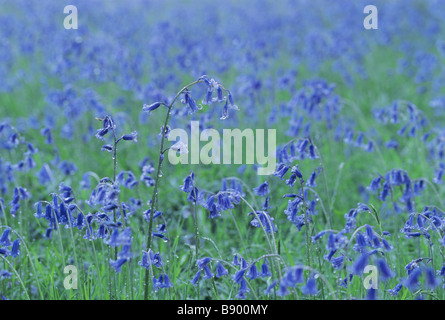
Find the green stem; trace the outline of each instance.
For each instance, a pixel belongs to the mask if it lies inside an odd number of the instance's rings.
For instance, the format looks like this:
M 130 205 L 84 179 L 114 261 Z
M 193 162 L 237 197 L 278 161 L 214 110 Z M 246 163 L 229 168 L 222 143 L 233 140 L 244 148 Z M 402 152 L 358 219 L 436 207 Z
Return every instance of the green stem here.
M 304 193 L 304 189 L 303 180 L 301 180 L 300 179 L 302 196 L 304 213 L 305 221 L 305 225 L 306 245 L 306 253 L 308 266 L 311 267 L 310 251 L 311 241 L 310 243 L 309 228 L 309 222 L 307 216 L 308 209 L 307 208 Z
M 198 225 L 197 216 L 197 201 L 196 203 L 197 197 L 196 190 L 194 184 L 193 186 L 193 190 L 195 202 L 194 200 L 194 218 L 195 238 L 195 252 L 196 260 L 200 259 L 199 258 L 199 246 L 200 248 L 199 239 Z M 199 283 L 197 286 L 197 299 L 200 300 L 200 296 Z

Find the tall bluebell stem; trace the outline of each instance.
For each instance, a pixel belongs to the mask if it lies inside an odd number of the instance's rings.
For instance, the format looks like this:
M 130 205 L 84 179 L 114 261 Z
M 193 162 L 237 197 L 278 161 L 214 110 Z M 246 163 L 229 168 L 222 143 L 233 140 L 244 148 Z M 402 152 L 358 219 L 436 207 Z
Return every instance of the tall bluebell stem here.
M 194 217 L 195 237 L 195 250 L 196 260 L 200 259 L 199 258 L 199 250 L 200 246 L 199 239 L 198 225 L 197 216 L 197 198 L 198 196 L 196 190 L 197 190 L 195 186 L 193 184 L 193 189 L 194 207 Z M 197 293 L 198 301 L 200 298 L 199 283 L 197 286 Z
M 208 86 L 206 95 L 203 104 L 209 105 L 216 101 L 221 102 L 225 102 L 222 112 L 221 120 L 228 119 L 229 114 L 227 109 L 238 110 L 238 107 L 234 104 L 232 94 L 219 83 L 213 79 L 210 79 L 204 75 L 197 80 L 189 84 L 180 90 L 169 105 L 159 102 L 154 103 L 150 105 L 144 105 L 143 111 L 150 112 L 154 111 L 162 105 L 167 106 L 167 112 L 162 131 L 161 142 L 153 194 L 152 197 L 148 232 L 147 239 L 147 251 L 151 250 L 152 242 L 153 221 L 157 196 L 157 192 L 161 175 L 162 162 L 164 158 L 164 154 L 168 149 L 164 149 L 164 145 L 166 134 L 165 130 L 168 126 L 171 111 L 174 104 L 180 95 L 184 93 L 184 98 L 182 101 L 190 109 L 190 113 L 193 113 L 200 109 L 191 97 L 189 88 L 199 83 L 204 83 Z M 149 284 L 149 274 L 150 270 L 146 270 L 145 277 L 145 287 L 144 298 L 148 300 Z M 218 98 L 212 98 L 213 92 L 217 92 Z M 224 95 L 224 90 L 227 94 L 226 98 Z
M 151 249 L 152 244 L 152 240 L 153 220 L 158 187 L 161 174 L 162 163 L 164 156 L 164 148 L 165 136 L 164 131 L 161 137 L 161 142 L 157 168 L 156 172 L 154 188 L 151 203 L 151 212 L 149 222 L 148 232 L 147 237 L 147 252 Z M 172 101 L 168 106 L 166 117 L 164 123 L 163 128 L 167 128 L 169 121 L 172 108 L 175 102 L 181 94 L 189 88 L 195 85 L 204 81 L 205 80 L 200 79 L 196 81 L 189 84 L 179 91 L 176 95 Z M 145 274 L 145 284 L 144 299 L 147 300 L 149 295 L 149 288 L 150 270 L 146 269 Z

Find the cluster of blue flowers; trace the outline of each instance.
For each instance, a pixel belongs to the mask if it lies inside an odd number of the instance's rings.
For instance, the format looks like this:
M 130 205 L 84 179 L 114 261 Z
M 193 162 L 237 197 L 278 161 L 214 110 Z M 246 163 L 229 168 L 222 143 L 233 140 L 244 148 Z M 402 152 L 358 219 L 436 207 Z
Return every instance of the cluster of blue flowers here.
M 12 258 L 16 258 L 21 254 L 20 247 L 20 239 L 18 238 L 11 242 L 11 230 L 12 229 L 8 228 L 3 231 L 3 232 L 0 237 L 0 254 L 5 257 L 10 256 L 14 257 Z M 10 274 L 6 271 L 2 271 L 2 275 L 5 277 L 10 278 Z

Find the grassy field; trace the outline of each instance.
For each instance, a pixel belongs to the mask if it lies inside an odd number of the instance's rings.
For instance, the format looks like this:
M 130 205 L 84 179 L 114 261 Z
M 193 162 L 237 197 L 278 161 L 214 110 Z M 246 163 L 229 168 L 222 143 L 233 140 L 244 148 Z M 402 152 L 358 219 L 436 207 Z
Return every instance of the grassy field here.
M 281 1 L 229 1 L 223 5 L 205 1 L 101 2 L 97 6 L 81 0 L 73 3 L 78 9 L 78 29 L 64 29 L 63 5 L 53 2 L 2 1 L 0 33 L 0 132 L 0 298 L 11 299 L 79 300 L 108 299 L 124 300 L 331 299 L 443 299 L 445 227 L 442 180 L 444 139 L 444 40 L 443 3 L 432 1 L 373 1 L 379 11 L 379 29 L 367 31 L 363 26 L 365 1 Z M 278 151 L 293 144 L 297 150 L 277 154 L 277 172 L 267 176 L 257 175 L 257 165 L 172 164 L 165 158 L 159 167 L 160 147 L 169 148 L 175 143 L 162 138 L 161 131 L 170 110 L 168 127 L 188 129 L 192 121 L 199 121 L 203 129 L 276 129 Z M 180 89 L 196 81 L 189 92 L 200 109 L 190 114 L 190 105 L 181 102 L 187 92 Z M 204 104 L 209 89 L 216 101 L 218 87 L 224 88 L 222 101 Z M 225 103 L 229 102 L 229 118 L 220 120 Z M 239 110 L 230 109 L 229 92 Z M 264 194 L 257 187 L 269 185 Z M 154 102 L 166 104 L 154 109 Z

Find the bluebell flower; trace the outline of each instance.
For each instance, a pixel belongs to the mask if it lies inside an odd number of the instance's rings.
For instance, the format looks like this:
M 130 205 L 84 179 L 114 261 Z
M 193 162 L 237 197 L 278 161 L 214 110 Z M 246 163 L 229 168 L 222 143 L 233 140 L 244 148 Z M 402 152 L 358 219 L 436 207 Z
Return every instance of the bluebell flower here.
M 253 280 L 259 277 L 258 268 L 257 270 L 256 264 L 253 263 L 250 267 L 249 266 L 248 273 L 245 275 L 251 280 Z
M 227 90 L 228 94 L 228 100 L 231 107 L 231 109 L 235 110 L 239 110 L 240 109 L 236 106 L 238 105 L 235 105 L 233 97 L 230 91 Z
M 143 171 L 141 175 L 140 180 L 144 182 L 147 187 L 150 187 L 155 185 L 155 179 L 154 179 L 149 175 L 154 172 L 151 171 L 152 166 L 144 166 Z
M 143 251 L 143 252 L 142 256 L 141 261 L 138 262 L 138 265 L 143 267 L 147 269 L 148 270 L 151 264 L 150 257 L 148 252 Z M 151 253 L 152 255 L 152 251 L 150 248 L 149 250 Z
M 312 278 L 309 278 L 304 286 L 302 286 L 301 291 L 304 295 L 317 295 L 318 293 L 318 291 L 316 283 L 316 279 Z
M 280 281 L 278 289 L 276 292 L 276 295 L 282 297 L 287 296 L 289 293 L 288 289 L 287 288 L 287 287 L 283 281 Z
M 398 283 L 393 289 L 389 289 L 388 292 L 391 296 L 396 297 L 399 293 L 400 291 L 403 287 L 404 286 L 400 283 Z
M 369 140 L 367 144 L 363 146 L 363 148 L 365 151 L 370 153 L 374 151 L 374 144 L 372 140 Z
M 336 270 L 338 270 L 343 267 L 344 257 L 345 259 L 344 255 L 342 255 L 340 256 L 331 258 L 329 261 L 331 262 L 333 267 Z
M 221 261 L 219 261 L 216 267 L 216 277 L 219 278 L 225 275 L 228 275 L 229 272 L 228 271 L 222 264 Z
M 318 159 L 318 155 L 316 153 L 315 148 L 313 144 L 310 144 L 309 147 L 309 159 L 316 160 L 314 159 Z
M 204 279 L 210 279 L 214 277 L 214 275 L 211 271 L 208 265 L 206 264 L 203 268 L 205 274 L 203 278 Z
M 263 196 L 261 197 L 267 196 L 270 192 L 269 186 L 267 181 L 266 181 L 259 186 L 253 189 L 254 193 L 259 196 Z
M 348 288 L 348 278 L 346 275 L 346 277 L 342 279 L 339 283 L 340 286 L 346 289 Z
M 224 105 L 222 110 L 222 114 L 220 118 L 220 120 L 224 120 L 228 118 L 229 117 L 228 106 L 228 102 L 227 99 Z
M 352 268 L 351 272 L 355 275 L 359 275 L 363 273 L 364 269 L 368 263 L 368 261 L 369 257 L 367 253 L 363 253 L 355 260 L 353 266 L 352 264 Z
M 294 186 L 296 181 L 297 181 L 297 175 L 296 173 L 292 173 L 290 177 L 289 176 L 289 180 L 288 178 L 285 183 L 289 186 L 292 187 Z
M 205 208 L 209 210 L 215 205 L 215 196 L 214 194 L 210 194 L 207 198 L 201 205 Z
M 95 235 L 95 238 L 104 239 L 106 239 L 108 236 L 108 228 L 105 223 L 101 223 L 103 224 L 100 224 L 98 229 Z
M 21 253 L 20 248 L 20 239 L 16 239 L 13 243 L 12 245 L 11 252 L 11 256 L 14 258 L 18 257 Z
M 409 239 L 410 238 L 417 238 L 421 236 L 423 234 L 420 232 L 406 232 L 405 235 L 405 237 Z
M 145 113 L 146 112 L 150 113 L 158 108 L 162 103 L 160 102 L 155 102 L 155 103 L 148 105 L 144 104 L 142 109 Z
M 162 279 L 160 275 L 160 279 L 157 279 L 154 275 L 153 277 L 153 292 L 158 292 L 162 285 Z
M 247 297 L 245 293 L 243 292 L 239 293 L 234 297 L 238 299 L 243 300 L 247 299 Z
M 13 275 L 13 273 L 8 271 L 9 270 L 1 270 L 0 273 L 0 280 L 6 279 L 10 279 Z
M 202 269 L 209 264 L 212 260 L 210 257 L 206 257 L 202 258 L 198 260 L 197 260 L 196 264 L 199 269 Z
M 219 212 L 217 207 L 216 204 L 213 203 L 209 209 L 210 213 L 209 217 L 212 219 L 216 218 L 222 215 L 221 214 L 220 212 Z
M 385 260 L 386 259 L 377 259 L 376 263 L 378 267 L 379 271 L 379 275 L 383 281 L 386 281 L 395 276 L 395 273 L 390 269 Z
M 104 239 L 104 243 L 110 246 L 115 247 L 125 245 L 129 245 L 131 244 L 133 239 L 131 236 L 131 230 L 132 229 L 128 228 L 124 230 L 120 233 L 118 228 L 115 228 L 109 239 L 105 240 Z
M 383 185 L 383 187 L 381 193 L 380 193 L 378 198 L 383 201 L 386 201 L 387 196 L 391 193 L 392 189 L 389 183 L 387 182 L 386 181 Z
M 184 180 L 184 185 L 179 188 L 186 193 L 188 193 L 192 192 L 195 184 L 194 179 L 194 175 L 193 170 Z
M 418 289 L 419 285 L 419 279 L 422 273 L 421 268 L 416 268 L 416 270 L 415 268 L 404 282 L 403 281 L 403 286 L 404 286 L 410 290 L 412 292 Z
M 278 177 L 282 180 L 284 180 L 284 175 L 288 172 L 289 168 L 290 167 L 284 164 L 279 164 L 276 170 L 273 174 L 273 175 Z
M 440 168 L 437 170 L 436 171 L 435 176 L 432 181 L 436 184 L 441 184 L 443 183 L 442 178 L 444 173 L 444 169 Z
M 315 243 L 327 233 L 325 230 L 323 230 L 321 231 L 314 236 L 311 236 L 311 239 L 313 243 Z
M 51 239 L 52 237 L 52 233 L 53 229 L 50 227 L 46 229 L 44 235 L 45 238 L 47 239 Z M 85 236 L 84 237 L 85 239 Z
M 244 258 L 240 256 L 240 267 L 243 269 L 247 269 L 249 265 L 249 264 Z
M 407 221 L 406 221 L 402 230 L 399 231 L 403 233 L 408 233 L 412 230 L 414 229 L 414 216 L 415 215 L 411 214 L 410 215 Z
M 281 283 L 284 285 L 290 287 L 295 287 L 297 284 L 304 283 L 305 279 L 304 278 L 304 271 L 302 267 L 298 266 L 294 266 L 294 267 L 288 269 L 283 277 L 282 276 Z
M 104 141 L 104 136 L 109 132 L 109 128 L 100 128 L 102 129 L 98 129 L 95 136 L 96 138 L 102 141 Z
M 44 218 L 49 222 L 49 224 L 55 227 L 56 227 L 55 219 L 56 219 L 55 217 L 53 208 L 51 204 L 47 204 L 45 208 L 45 214 Z
M 393 248 L 394 247 L 390 245 L 387 241 L 387 240 L 382 238 L 382 240 L 381 238 L 383 246 L 385 250 L 386 252 L 387 250 L 387 252 L 392 250 Z
M 419 268 L 418 262 L 419 263 L 424 259 L 420 258 L 418 259 L 413 260 L 407 264 L 404 268 L 408 276 L 409 275 L 416 269 Z
M 268 262 L 266 258 L 265 260 L 261 266 L 261 274 L 260 272 L 259 276 L 264 278 L 272 276 L 272 274 L 270 270 L 269 271 Z
M 242 280 L 244 276 L 246 269 L 242 269 L 238 271 L 233 275 L 232 276 L 232 280 L 234 280 L 239 285 Z
M 130 171 L 121 171 L 116 177 L 116 181 L 121 185 L 129 189 L 132 189 L 139 184 L 139 183 L 134 174 Z M 117 200 L 117 195 L 119 194 L 119 190 L 117 188 L 116 190 L 109 194 L 109 200 L 112 201 Z M 112 194 L 116 196 L 112 197 L 111 196 Z
M 121 271 L 122 266 L 129 260 L 125 258 L 124 259 L 112 260 L 110 260 L 110 265 L 115 269 L 116 273 L 120 273 Z
M 269 286 L 268 284 L 268 287 L 264 290 L 264 294 L 267 295 L 269 295 L 273 288 L 275 288 L 276 284 L 277 286 L 278 280 L 274 280 L 274 282 L 273 280 Z
M 301 172 L 298 167 L 298 165 L 295 165 L 293 168 L 292 166 L 291 173 L 294 174 L 301 180 L 303 179 L 303 176 Z
M 132 256 L 131 249 L 131 245 L 124 245 L 123 244 L 122 249 L 117 255 L 118 259 L 125 259 L 129 260 Z
M 113 146 L 110 145 L 110 144 L 106 144 L 102 146 L 101 151 L 106 151 L 110 153 L 113 152 Z
M 331 231 L 328 238 L 328 242 L 326 248 L 328 250 L 334 251 L 338 249 L 335 242 L 336 237 L 334 233 L 332 232 Z
M 366 251 L 366 247 L 370 244 L 365 237 L 362 232 L 358 232 L 356 235 L 356 243 L 353 248 L 355 250 L 361 253 L 365 252 Z
M 132 132 L 130 134 L 124 135 L 116 141 L 117 144 L 120 140 L 129 141 L 134 141 L 132 142 L 137 143 L 137 132 L 136 131 Z
M 171 283 L 169 278 L 167 274 L 163 274 L 159 277 L 161 278 L 163 275 L 163 281 L 161 287 L 162 288 L 169 288 L 173 287 L 173 284 Z
M 151 208 L 150 208 L 144 212 L 143 215 L 144 216 L 145 220 L 149 222 L 151 218 Z M 156 209 L 152 219 L 154 220 L 159 217 L 163 215 L 163 211 L 158 211 Z
M 78 168 L 77 167 L 74 163 L 67 161 L 63 160 L 59 165 L 59 169 L 63 172 L 62 173 L 67 176 L 72 175 L 77 172 Z
M 114 203 L 110 203 L 106 205 L 101 208 L 101 210 L 105 211 L 106 212 L 110 212 L 116 210 L 114 209 L 118 209 L 118 205 Z
M 440 281 L 436 277 L 433 269 L 429 268 L 425 268 L 425 287 L 430 290 L 434 290 L 440 285 Z
M 351 273 L 350 272 L 348 276 L 347 276 L 341 281 L 340 286 L 343 286 L 344 288 L 348 288 L 348 283 L 349 285 L 352 281 L 354 275 Z
M 243 299 L 247 298 L 245 296 L 246 293 L 250 292 L 250 290 L 247 285 L 247 281 L 244 279 L 242 279 L 238 293 L 238 295 L 236 297 L 239 299 Z
M 154 292 L 156 292 L 161 288 L 170 288 L 173 286 L 169 279 L 168 275 L 166 274 L 160 274 L 159 279 L 156 279 L 156 277 L 153 277 L 153 288 Z
M 142 251 L 142 256 L 141 261 L 138 262 L 138 265 L 143 267 L 148 270 L 150 266 L 151 265 L 152 265 L 158 268 L 161 268 L 163 264 L 162 259 L 162 258 L 159 252 L 158 251 L 155 255 L 151 249 L 150 248 L 148 252 Z
M 217 90 L 217 96 L 218 102 L 222 102 L 224 101 L 223 90 L 220 85 L 219 87 L 218 85 Z
M 367 294 L 365 299 L 368 300 L 377 300 L 377 289 L 371 288 L 367 290 Z
M 248 214 L 250 215 L 254 215 L 254 219 L 251 221 L 251 225 L 257 228 L 264 228 L 267 234 L 268 233 L 276 232 L 277 228 L 275 224 L 273 223 L 274 219 L 274 218 L 270 217 L 268 213 L 264 211 L 257 211 L 255 216 L 253 211 Z
M 3 247 L 7 247 L 11 246 L 10 238 L 9 238 L 11 229 L 7 228 L 2 234 L 0 238 L 0 245 Z
M 232 202 L 232 198 L 231 198 L 229 193 L 227 192 L 219 192 L 216 196 L 216 202 L 217 210 L 219 211 L 223 211 L 227 210 L 232 209 L 235 207 L 233 203 Z
M 445 276 L 445 264 L 444 264 L 441 269 L 437 271 L 437 275 L 441 277 L 442 277 L 442 280 Z M 442 287 L 443 290 L 445 287 L 445 282 L 443 282 Z
M 162 137 L 162 135 L 164 135 L 166 139 L 167 138 L 168 138 L 171 131 L 170 125 L 169 127 L 168 124 L 164 130 L 164 126 L 161 127 L 160 130 L 159 136 Z
M 186 90 L 185 92 L 184 90 L 184 98 L 182 99 L 182 103 L 183 103 L 189 107 L 189 114 L 192 114 L 199 110 L 200 110 L 195 101 L 191 96 L 191 94 L 190 90 Z
M 213 91 L 210 89 L 208 89 L 205 98 L 206 99 L 202 101 L 203 106 L 204 105 L 211 105 L 213 102 L 213 96 L 212 98 Z
M 190 281 L 193 286 L 196 286 L 198 282 L 201 275 L 202 270 L 200 269 L 195 275 L 193 279 Z
M 45 137 L 45 144 L 51 145 L 54 142 L 51 130 L 50 129 L 45 127 L 40 132 L 41 135 Z
M 164 241 L 168 241 L 168 239 L 165 235 L 166 231 L 166 227 L 165 224 L 159 224 L 161 225 L 157 225 L 154 232 L 151 234 L 154 236 L 163 239 Z
M 317 168 L 316 170 L 312 172 L 309 178 L 306 183 L 307 186 L 313 188 L 315 188 L 317 186 L 315 180 L 318 176 L 322 169 L 323 168 Z
M 73 223 L 73 228 L 78 228 L 78 230 L 81 230 L 84 226 L 85 228 L 86 224 L 83 214 L 80 212 L 77 217 L 74 224 Z
M 12 203 L 11 206 L 12 206 L 10 210 L 10 214 L 15 218 L 16 218 L 16 214 L 18 211 L 21 205 L 20 202 L 16 202 L 18 203 Z
M 325 260 L 330 262 L 337 251 L 338 250 L 334 248 L 334 249 L 329 250 L 329 253 L 323 257 Z
M 83 174 L 81 181 L 79 183 L 81 188 L 84 189 L 90 189 L 91 185 L 90 179 L 90 175 L 87 171 L 87 173 Z
M 234 256 L 233 260 L 232 265 L 236 266 L 240 266 L 241 265 L 240 262 L 238 255 L 239 254 L 234 254 Z
M 192 202 L 201 203 L 203 200 L 203 195 L 199 190 L 198 188 L 194 187 L 192 191 L 189 193 L 187 197 L 187 201 Z
M 261 206 L 262 209 L 265 210 L 269 209 L 270 205 L 270 195 L 267 195 L 265 199 L 264 200 L 263 204 Z

